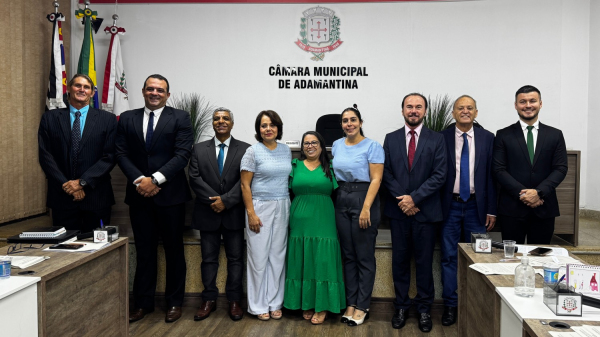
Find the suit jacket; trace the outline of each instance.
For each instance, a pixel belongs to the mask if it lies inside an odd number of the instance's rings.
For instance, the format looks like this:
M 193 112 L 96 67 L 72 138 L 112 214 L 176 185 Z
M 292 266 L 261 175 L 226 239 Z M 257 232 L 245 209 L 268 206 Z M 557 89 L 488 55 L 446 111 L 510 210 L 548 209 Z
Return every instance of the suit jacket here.
M 240 166 L 242 158 L 250 144 L 231 138 L 226 159 L 224 163 L 222 175 L 219 174 L 214 137 L 213 139 L 194 145 L 188 173 L 191 186 L 196 196 L 192 221 L 192 228 L 207 231 L 217 230 L 221 224 L 228 229 L 240 229 L 245 227 L 245 208 L 243 203 L 240 182 Z M 209 205 L 215 201 L 208 198 L 220 195 L 222 201 L 227 209 L 219 213 L 214 212 Z
M 564 179 L 568 170 L 568 165 L 565 142 L 562 132 L 555 128 L 540 123 L 537 137 L 533 165 L 530 161 L 526 143 L 521 125 L 517 123 L 500 130 L 497 133 L 494 145 L 493 162 L 493 171 L 500 188 L 498 204 L 498 214 L 516 217 L 523 217 L 532 212 L 540 218 L 548 218 L 555 217 L 560 215 L 555 189 Z M 541 190 L 542 197 L 544 204 L 536 208 L 531 208 L 525 205 L 519 198 L 519 194 L 522 189 L 536 189 Z
M 439 191 L 445 182 L 447 170 L 445 142 L 443 136 L 423 126 L 414 157 L 411 171 L 408 170 L 408 159 L 404 127 L 386 135 L 384 143 L 385 159 L 383 181 L 391 195 L 387 198 L 384 212 L 386 216 L 396 219 L 403 219 L 407 217 L 400 209 L 396 197 L 409 194 L 420 211 L 414 215 L 416 220 L 422 222 L 435 222 L 442 221 L 442 211 Z
M 474 127 L 475 153 L 474 184 L 478 215 L 481 224 L 486 224 L 487 214 L 496 215 L 497 196 L 495 184 L 493 180 L 492 167 L 492 158 L 494 142 L 494 135 L 490 132 L 481 128 Z M 442 190 L 442 206 L 444 219 L 446 219 L 450 209 L 456 176 L 456 128 L 453 126 L 442 131 L 441 132 L 445 140 L 447 152 L 447 176 L 446 181 Z
M 127 178 L 125 203 L 129 205 L 142 205 L 151 198 L 157 206 L 170 206 L 183 203 L 191 199 L 191 194 L 185 172 L 191 153 L 193 142 L 193 132 L 189 113 L 184 111 L 165 106 L 155 127 L 149 152 L 146 148 L 143 132 L 143 124 L 144 108 L 127 111 L 120 115 L 117 132 L 116 143 L 116 149 L 117 163 Z M 140 176 L 149 177 L 157 171 L 165 175 L 166 181 L 159 186 L 161 190 L 154 197 L 146 198 L 138 193 L 133 182 Z
M 84 210 L 96 210 L 110 206 L 115 203 L 111 182 L 110 172 L 115 165 L 115 140 L 117 121 L 116 116 L 108 112 L 96 109 L 90 107 L 86 119 L 81 140 L 76 172 L 71 172 L 71 128 L 69 108 L 57 109 L 45 112 L 42 116 L 38 132 L 39 158 L 40 165 L 48 180 L 47 207 L 64 210 L 79 207 Z M 62 186 L 65 182 L 76 179 L 84 179 L 88 185 L 84 188 L 85 198 L 81 201 L 73 202 L 73 197 L 62 191 Z

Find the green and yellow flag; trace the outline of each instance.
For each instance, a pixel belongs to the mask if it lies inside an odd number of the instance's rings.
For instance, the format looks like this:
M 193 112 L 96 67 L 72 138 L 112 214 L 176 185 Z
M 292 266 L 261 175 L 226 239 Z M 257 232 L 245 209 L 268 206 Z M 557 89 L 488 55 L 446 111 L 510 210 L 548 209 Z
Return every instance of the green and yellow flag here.
M 90 106 L 97 108 L 99 107 L 98 99 L 97 82 L 96 73 L 95 56 L 93 35 L 92 20 L 96 20 L 97 12 L 87 8 L 83 9 L 79 9 L 74 12 L 77 19 L 83 19 L 84 27 L 84 37 L 79 59 L 77 70 L 77 73 L 87 75 L 93 80 L 95 92 L 93 98 L 93 102 L 90 102 Z

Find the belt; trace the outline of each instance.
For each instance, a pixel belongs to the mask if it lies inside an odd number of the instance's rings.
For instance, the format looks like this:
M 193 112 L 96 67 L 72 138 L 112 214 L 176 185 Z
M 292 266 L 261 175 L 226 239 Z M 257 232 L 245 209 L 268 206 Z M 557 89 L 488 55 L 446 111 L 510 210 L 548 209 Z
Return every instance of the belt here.
M 467 202 L 475 199 L 475 194 L 470 194 L 470 197 L 465 201 L 462 200 L 459 194 L 453 193 L 452 198 L 453 201 L 462 202 L 460 203 L 465 203 Z
M 368 191 L 370 184 L 370 182 L 349 182 L 339 181 L 338 184 L 339 188 L 342 190 L 349 192 Z

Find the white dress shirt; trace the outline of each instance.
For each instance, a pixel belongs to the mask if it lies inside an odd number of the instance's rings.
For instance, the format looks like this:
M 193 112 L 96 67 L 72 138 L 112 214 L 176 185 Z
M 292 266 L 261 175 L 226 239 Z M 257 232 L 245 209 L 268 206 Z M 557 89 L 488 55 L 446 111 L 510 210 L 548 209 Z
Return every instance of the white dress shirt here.
M 537 142 L 537 138 L 539 127 L 539 118 L 533 125 L 534 128 L 532 129 L 533 139 L 533 144 L 534 154 Z M 521 127 L 523 130 L 525 142 L 527 145 L 527 136 L 528 132 L 527 128 L 528 124 L 524 123 L 522 120 L 519 120 Z
M 460 194 L 460 167 L 463 144 L 464 145 L 463 132 L 455 126 L 455 148 L 456 164 L 455 162 L 456 172 L 455 182 L 454 184 L 453 193 Z M 474 181 L 475 159 L 475 150 L 474 131 L 472 126 L 471 129 L 466 132 L 468 141 L 469 153 L 469 165 L 470 195 L 475 193 Z
M 155 130 L 157 124 L 161 114 L 164 109 L 164 107 L 158 109 L 153 111 L 146 107 L 144 108 L 143 125 L 143 132 L 144 140 L 146 140 L 146 134 L 150 116 L 150 112 L 154 112 L 153 125 L 153 130 Z M 166 178 L 161 172 L 157 171 L 151 175 L 157 180 L 159 185 L 166 182 Z M 142 175 L 136 179 L 136 181 L 140 179 L 146 177 Z M 135 186 L 140 185 L 134 183 Z
M 225 164 L 228 152 L 229 147 L 230 145 L 231 137 L 230 137 L 224 141 L 223 144 L 225 144 L 224 151 L 223 165 L 224 164 Z M 221 143 L 216 136 L 215 138 L 214 136 L 215 147 L 216 153 L 217 163 L 218 165 L 218 156 L 220 151 L 220 147 L 219 146 Z
M 420 125 L 415 128 L 414 127 L 415 135 L 415 152 L 416 150 L 423 125 L 423 123 L 420 124 Z M 406 143 L 407 155 L 408 153 L 409 145 L 411 137 L 411 134 L 409 133 L 411 129 L 408 125 L 405 124 L 405 131 Z

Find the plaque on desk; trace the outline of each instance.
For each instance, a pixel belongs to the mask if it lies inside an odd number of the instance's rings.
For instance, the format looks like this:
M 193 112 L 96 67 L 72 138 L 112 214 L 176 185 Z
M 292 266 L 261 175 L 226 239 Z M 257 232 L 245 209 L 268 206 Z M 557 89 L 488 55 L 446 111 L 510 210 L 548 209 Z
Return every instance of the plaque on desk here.
M 67 230 L 66 233 L 56 237 L 48 238 L 22 238 L 18 235 L 7 238 L 7 243 L 14 243 L 37 244 L 55 244 L 63 242 L 74 237 L 79 234 L 80 230 Z
M 471 236 L 471 241 L 472 249 L 477 253 L 486 253 L 491 254 L 492 252 L 492 246 L 491 239 L 487 233 L 472 233 Z
M 558 285 L 545 283 L 544 286 L 544 291 L 543 300 L 545 305 L 557 316 L 571 316 L 582 317 L 582 297 L 581 293 L 571 292 L 563 286 Z

